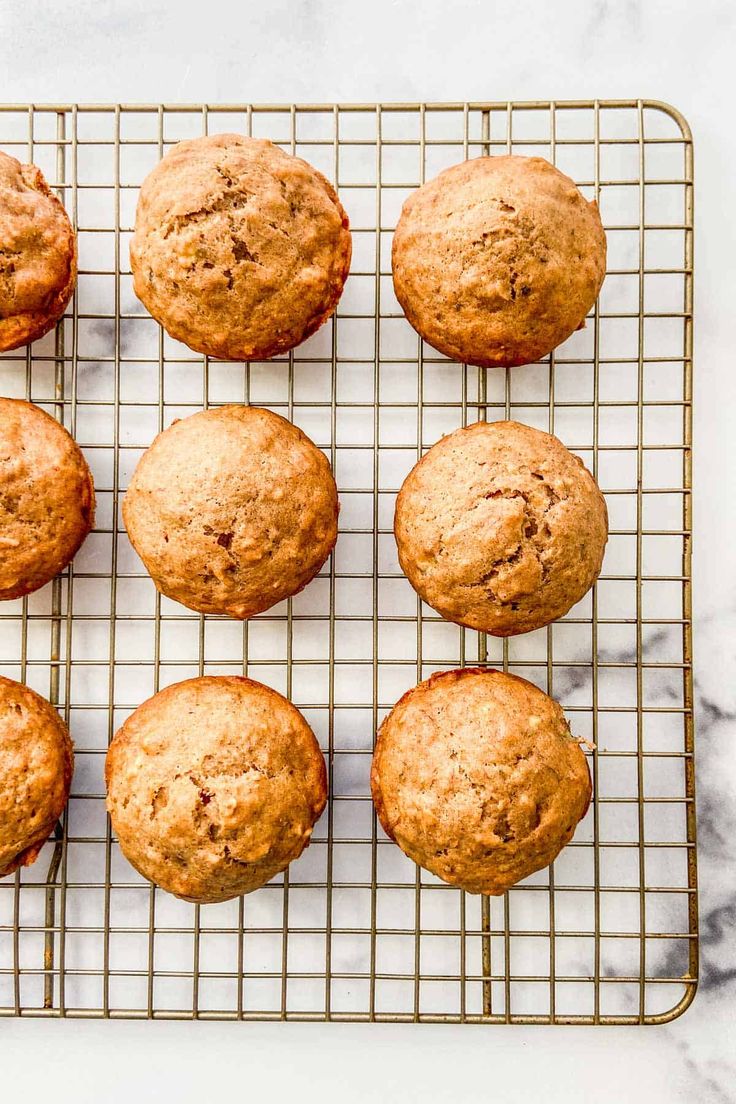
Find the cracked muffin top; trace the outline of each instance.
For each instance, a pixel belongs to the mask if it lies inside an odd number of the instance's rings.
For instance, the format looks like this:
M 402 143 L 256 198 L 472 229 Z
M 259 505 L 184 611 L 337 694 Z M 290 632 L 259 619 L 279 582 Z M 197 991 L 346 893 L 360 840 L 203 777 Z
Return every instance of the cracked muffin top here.
M 570 731 L 561 706 L 539 689 L 522 678 L 487 669 L 468 668 L 436 674 L 404 695 L 384 721 L 378 734 L 371 772 L 371 786 L 376 810 L 384 830 L 412 860 L 447 882 L 473 893 L 499 895 L 526 876 L 549 865 L 573 836 L 577 824 L 585 816 L 591 797 L 591 780 L 586 758 Z
M 123 854 L 142 875 L 177 896 L 200 903 L 224 901 L 256 889 L 285 869 L 308 845 L 314 824 L 326 805 L 327 785 L 325 762 L 315 736 L 300 712 L 276 691 L 245 677 L 198 677 L 168 687 L 139 706 L 115 735 L 106 758 L 107 807 Z
M 62 571 L 73 558 L 93 525 L 95 501 L 92 476 L 81 450 L 65 428 L 45 411 L 30 402 L 0 397 L 0 601 L 19 598 L 40 588 Z
M 587 201 L 572 181 L 542 158 L 511 155 L 475 158 L 449 168 L 416 191 L 405 201 L 393 241 L 393 278 L 396 295 L 410 323 L 431 346 L 455 360 L 485 367 L 521 365 L 542 359 L 582 325 L 599 292 L 606 268 L 606 239 L 596 203 Z
M 394 525 L 401 567 L 422 599 L 450 621 L 497 636 L 510 636 L 539 628 L 562 616 L 590 589 L 600 573 L 608 532 L 606 503 L 596 483 L 581 461 L 552 435 L 515 421 L 479 422 L 451 433 L 436 443 L 407 476 L 397 498 Z
M 132 543 L 161 593 L 195 610 L 246 619 L 297 593 L 318 573 L 337 540 L 338 493 L 327 458 L 301 430 L 272 411 L 238 404 L 204 410 L 174 423 L 160 434 L 140 459 L 123 502 L 123 518 Z
M 31 343 L 51 329 L 63 314 L 74 290 L 77 268 L 76 238 L 68 216 L 61 202 L 51 192 L 41 171 L 35 165 L 25 164 L 0 151 L 0 352 Z
M 73 747 L 66 726 L 55 708 L 46 700 L 26 686 L 0 676 L 0 877 L 13 873 L 18 867 L 32 865 L 53 829 L 67 802 L 73 770 Z
M 130 253 L 135 293 L 168 333 L 194 350 L 228 360 L 266 359 L 287 351 L 314 333 L 335 310 L 350 268 L 351 242 L 347 217 L 331 184 L 307 162 L 286 153 L 269 141 L 232 134 L 219 134 L 182 142 L 172 148 L 145 179 L 140 192 Z

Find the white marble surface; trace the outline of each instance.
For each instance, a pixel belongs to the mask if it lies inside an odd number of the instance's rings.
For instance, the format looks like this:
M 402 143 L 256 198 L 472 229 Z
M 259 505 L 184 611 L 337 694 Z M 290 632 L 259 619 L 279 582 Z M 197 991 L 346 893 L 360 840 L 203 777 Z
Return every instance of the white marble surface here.
M 734 224 L 731 213 L 736 182 L 736 128 L 731 113 L 736 10 L 727 0 L 691 4 L 676 0 L 503 5 L 493 2 L 304 2 L 180 4 L 88 2 L 52 6 L 36 0 L 0 0 L 0 101 L 331 101 L 649 97 L 670 101 L 683 111 L 694 130 L 696 166 L 695 547 L 696 672 L 703 981 L 692 1010 L 669 1027 L 653 1029 L 490 1029 L 268 1025 L 3 1022 L 0 1026 L 0 1058 L 8 1100 L 32 1084 L 65 1100 L 178 1098 L 205 1101 L 247 1092 L 276 1098 L 424 1100 L 547 1099 L 736 1101 L 736 983 L 734 865 L 731 841 L 736 831 L 735 681 L 736 597 L 734 570 L 736 471 L 731 427 L 735 385 L 733 368 Z

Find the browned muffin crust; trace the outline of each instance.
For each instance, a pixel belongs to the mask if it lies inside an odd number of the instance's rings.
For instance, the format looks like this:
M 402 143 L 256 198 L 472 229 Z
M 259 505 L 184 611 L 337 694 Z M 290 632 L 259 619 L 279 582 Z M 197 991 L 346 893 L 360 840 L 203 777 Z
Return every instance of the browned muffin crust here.
M 138 463 L 123 503 L 123 517 L 131 541 L 161 593 L 199 611 L 247 619 L 303 589 L 323 565 L 337 540 L 338 492 L 326 457 L 300 429 L 270 410 L 234 405 L 207 410 L 176 422 L 157 437 Z
M 488 423 L 480 422 L 458 430 L 437 442 L 409 473 L 397 497 L 394 527 L 401 567 L 420 596 L 446 619 L 497 636 L 515 635 L 544 626 L 565 614 L 590 589 L 600 573 L 608 532 L 607 512 L 604 498 L 584 464 L 554 436 L 511 420 Z
M 36 590 L 56 576 L 72 560 L 94 523 L 94 488 L 91 474 L 81 450 L 65 428 L 39 407 L 21 400 L 0 398 L 0 600 L 14 599 Z
M 383 829 L 410 858 L 445 881 L 473 893 L 499 895 L 520 880 L 550 864 L 572 837 L 577 824 L 585 815 L 591 799 L 590 773 L 584 754 L 571 734 L 561 707 L 539 689 L 521 678 L 496 671 L 476 668 L 442 672 L 413 688 L 398 702 L 379 729 L 371 774 L 372 797 Z
M 136 295 L 170 334 L 193 349 L 220 358 L 242 360 L 265 359 L 287 351 L 315 332 L 335 309 L 349 271 L 352 245 L 347 216 L 332 186 L 315 168 L 266 141 L 235 134 L 219 134 L 182 142 L 170 150 L 144 181 L 140 194 L 130 253 Z
M 169 687 L 142 704 L 127 720 L 111 742 L 106 761 L 107 805 L 122 851 L 140 874 L 183 899 L 201 902 L 223 901 L 258 888 L 287 867 L 308 846 L 314 825 L 327 803 L 326 765 L 315 736 L 299 711 L 276 691 L 246 678 L 224 676 L 194 678 Z
M 34 862 L 53 829 L 67 802 L 73 770 L 73 746 L 66 727 L 56 710 L 46 700 L 29 688 L 10 679 L 0 677 L 0 878 L 12 873 L 18 868 Z
M 476 158 L 451 167 L 413 193 L 404 204 L 393 240 L 393 278 L 396 295 L 410 323 L 427 342 L 452 359 L 484 367 L 521 365 L 539 360 L 581 327 L 600 290 L 606 267 L 606 240 L 596 203 L 586 201 L 571 179 L 540 157 L 495 156 Z
M 67 213 L 58 198 L 50 191 L 42 173 L 36 166 L 25 164 L 0 151 L 0 352 L 31 343 L 52 328 L 63 314 L 74 290 L 77 271 L 76 238 Z

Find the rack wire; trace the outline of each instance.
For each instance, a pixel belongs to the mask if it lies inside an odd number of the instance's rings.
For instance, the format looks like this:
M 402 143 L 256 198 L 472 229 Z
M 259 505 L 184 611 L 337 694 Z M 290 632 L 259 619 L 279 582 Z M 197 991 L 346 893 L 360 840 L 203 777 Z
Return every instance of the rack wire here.
M 80 273 L 77 294 L 56 333 L 0 359 L 0 391 L 37 402 L 67 425 L 87 454 L 98 490 L 97 525 L 68 571 L 40 592 L 0 607 L 0 672 L 28 683 L 59 706 L 75 738 L 77 764 L 68 811 L 35 865 L 0 881 L 0 1015 L 618 1024 L 667 1022 L 684 1011 L 695 996 L 698 967 L 690 578 L 693 224 L 693 158 L 691 131 L 677 110 L 655 101 L 531 102 L 527 103 L 242 105 L 8 105 L 0 108 L 0 149 L 39 165 L 64 201 L 79 233 Z M 269 137 L 335 179 L 354 231 L 353 271 L 334 320 L 286 357 L 250 366 L 209 361 L 166 337 L 133 296 L 127 250 L 139 183 L 173 141 L 223 129 Z M 184 676 L 244 671 L 286 693 L 310 720 L 327 755 L 331 798 L 308 851 L 283 876 L 246 898 L 216 906 L 192 906 L 150 886 L 122 859 L 104 810 L 103 761 L 117 725 L 147 696 Z M 382 717 L 405 690 L 430 672 L 468 663 L 498 666 L 529 678 L 563 702 L 575 733 L 592 741 L 593 806 L 558 862 L 496 899 L 468 896 L 415 867 L 383 834 L 372 811 L 368 780 L 374 734 Z M 390 283 L 390 241 L 402 201 L 420 182 L 463 158 L 508 151 L 547 156 L 600 203 L 609 243 L 608 279 L 586 326 L 537 366 L 490 372 L 451 363 L 421 342 L 401 314 Z M 555 432 L 592 467 L 607 497 L 612 533 L 599 585 L 568 616 L 546 629 L 502 642 L 444 622 L 418 599 L 398 568 L 391 528 L 394 495 L 411 464 L 443 433 L 478 419 L 512 417 Z M 328 566 L 302 594 L 245 624 L 197 615 L 159 596 L 132 551 L 120 519 L 121 496 L 141 451 L 174 417 L 230 400 L 271 407 L 298 423 L 326 451 L 336 473 L 342 503 L 340 539 Z

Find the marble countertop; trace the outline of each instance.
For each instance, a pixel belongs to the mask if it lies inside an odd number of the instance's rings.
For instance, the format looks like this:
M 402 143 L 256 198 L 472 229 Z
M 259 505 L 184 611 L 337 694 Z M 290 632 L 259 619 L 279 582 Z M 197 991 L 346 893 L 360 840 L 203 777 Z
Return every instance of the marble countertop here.
M 368 1099 L 480 1101 L 499 1094 L 506 1100 L 563 1100 L 736 1101 L 736 868 L 731 843 L 736 833 L 736 680 L 733 673 L 736 648 L 736 512 L 730 506 L 736 487 L 732 426 L 736 379 L 733 367 L 736 225 L 729 215 L 736 185 L 736 129 L 728 110 L 733 88 L 736 10 L 729 0 L 707 0 L 697 5 L 679 0 L 564 0 L 547 6 L 523 0 L 512 6 L 480 0 L 372 0 L 286 0 L 165 4 L 158 0 L 81 0 L 61 7 L 36 0 L 0 0 L 0 102 L 374 101 L 642 97 L 668 101 L 682 110 L 694 132 L 696 193 L 695 454 L 695 662 L 702 978 L 695 1004 L 680 1020 L 661 1028 L 493 1028 L 177 1023 L 3 1022 L 0 1035 L 4 1087 L 67 1100 L 172 1098 L 208 1101 L 244 1091 L 311 1100 Z

